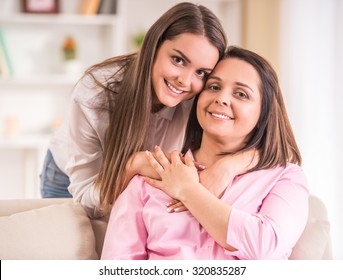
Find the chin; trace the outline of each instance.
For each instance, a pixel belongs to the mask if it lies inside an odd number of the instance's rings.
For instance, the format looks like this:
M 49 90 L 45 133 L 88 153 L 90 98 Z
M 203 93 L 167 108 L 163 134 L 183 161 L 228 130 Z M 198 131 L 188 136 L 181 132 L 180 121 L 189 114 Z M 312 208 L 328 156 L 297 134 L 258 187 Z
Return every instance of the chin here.
M 170 98 L 165 98 L 165 99 L 160 101 L 164 106 L 169 107 L 174 107 L 181 103 L 184 100 L 170 100 Z

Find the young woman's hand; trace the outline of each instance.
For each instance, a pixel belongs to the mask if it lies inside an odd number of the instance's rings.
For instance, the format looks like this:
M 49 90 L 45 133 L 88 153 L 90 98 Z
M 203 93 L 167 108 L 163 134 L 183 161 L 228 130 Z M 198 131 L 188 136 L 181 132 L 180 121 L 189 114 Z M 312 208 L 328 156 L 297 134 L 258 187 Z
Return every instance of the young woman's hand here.
M 155 179 L 160 179 L 159 175 L 151 165 L 148 160 L 144 151 L 140 152 L 138 152 L 132 155 L 129 160 L 126 166 L 126 185 L 135 175 L 139 175 L 138 174 L 143 176 L 148 177 Z
M 154 152 L 154 156 L 151 152 L 146 152 L 147 157 L 151 165 L 161 178 L 161 180 L 154 179 L 145 177 L 145 181 L 154 187 L 158 188 L 160 189 L 173 198 L 177 200 L 182 201 L 182 196 L 184 190 L 190 187 L 194 184 L 199 184 L 199 177 L 197 168 L 195 165 L 191 156 L 187 155 L 182 160 L 182 155 L 177 151 L 172 152 L 170 155 L 170 159 L 165 155 L 159 147 L 157 147 Z
M 250 150 L 245 152 L 234 155 L 229 155 L 225 156 L 217 161 L 216 163 L 209 167 L 207 167 L 200 174 L 200 182 L 211 192 L 216 196 L 220 198 L 225 190 L 231 183 L 236 176 L 241 175 L 245 173 L 250 169 L 254 167 L 258 163 L 259 157 L 257 150 Z

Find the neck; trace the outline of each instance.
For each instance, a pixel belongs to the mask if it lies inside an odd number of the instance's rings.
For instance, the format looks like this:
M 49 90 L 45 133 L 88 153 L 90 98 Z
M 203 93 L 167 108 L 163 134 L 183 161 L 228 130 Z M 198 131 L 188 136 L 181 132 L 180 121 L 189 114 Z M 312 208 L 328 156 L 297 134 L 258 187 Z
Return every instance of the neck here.
M 202 140 L 200 148 L 196 151 L 194 152 L 194 156 L 197 162 L 206 166 L 207 167 L 209 167 L 222 158 L 228 153 L 233 153 L 239 149 L 240 148 L 236 145 L 232 145 L 228 144 L 229 141 L 220 142 L 210 137 L 207 137 L 204 133 L 202 139 Z
M 152 109 L 152 113 L 157 113 L 158 112 L 165 107 L 163 104 L 153 104 Z
M 151 108 L 152 113 L 156 113 L 161 110 L 164 106 L 158 99 L 155 94 L 153 94 L 152 105 L 152 110 Z
M 209 167 L 219 160 L 219 159 L 223 157 L 224 156 L 220 154 L 225 151 L 221 151 L 214 145 L 208 145 L 203 142 L 205 141 L 202 141 L 202 143 L 199 149 L 194 152 L 194 156 L 197 162 L 208 167 Z

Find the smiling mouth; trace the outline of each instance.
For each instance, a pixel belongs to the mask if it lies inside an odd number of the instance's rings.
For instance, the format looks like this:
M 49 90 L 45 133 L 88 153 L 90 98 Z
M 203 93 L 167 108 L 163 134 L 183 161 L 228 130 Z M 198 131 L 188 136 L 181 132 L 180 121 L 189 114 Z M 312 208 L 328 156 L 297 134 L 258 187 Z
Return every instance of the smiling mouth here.
M 211 113 L 209 114 L 217 118 L 225 120 L 234 120 L 234 118 L 232 118 L 229 116 L 221 114 L 208 112 Z
M 169 82 L 165 81 L 165 83 L 170 90 L 174 93 L 179 95 L 183 93 L 184 91 L 176 89 L 176 88 L 172 86 Z

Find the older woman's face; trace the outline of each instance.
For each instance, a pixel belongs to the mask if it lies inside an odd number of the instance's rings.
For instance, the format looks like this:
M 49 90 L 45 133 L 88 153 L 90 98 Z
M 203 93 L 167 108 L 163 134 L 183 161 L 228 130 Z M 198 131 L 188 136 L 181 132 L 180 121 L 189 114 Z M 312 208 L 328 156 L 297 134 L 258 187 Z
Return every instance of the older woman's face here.
M 203 137 L 209 137 L 215 140 L 222 145 L 229 151 L 233 152 L 243 147 L 249 134 L 255 127 L 259 119 L 261 111 L 261 96 L 260 87 L 261 81 L 258 73 L 253 66 L 246 62 L 237 58 L 226 58 L 218 63 L 214 70 L 209 77 L 202 93 L 200 94 L 197 107 L 197 114 L 198 120 L 204 131 Z

